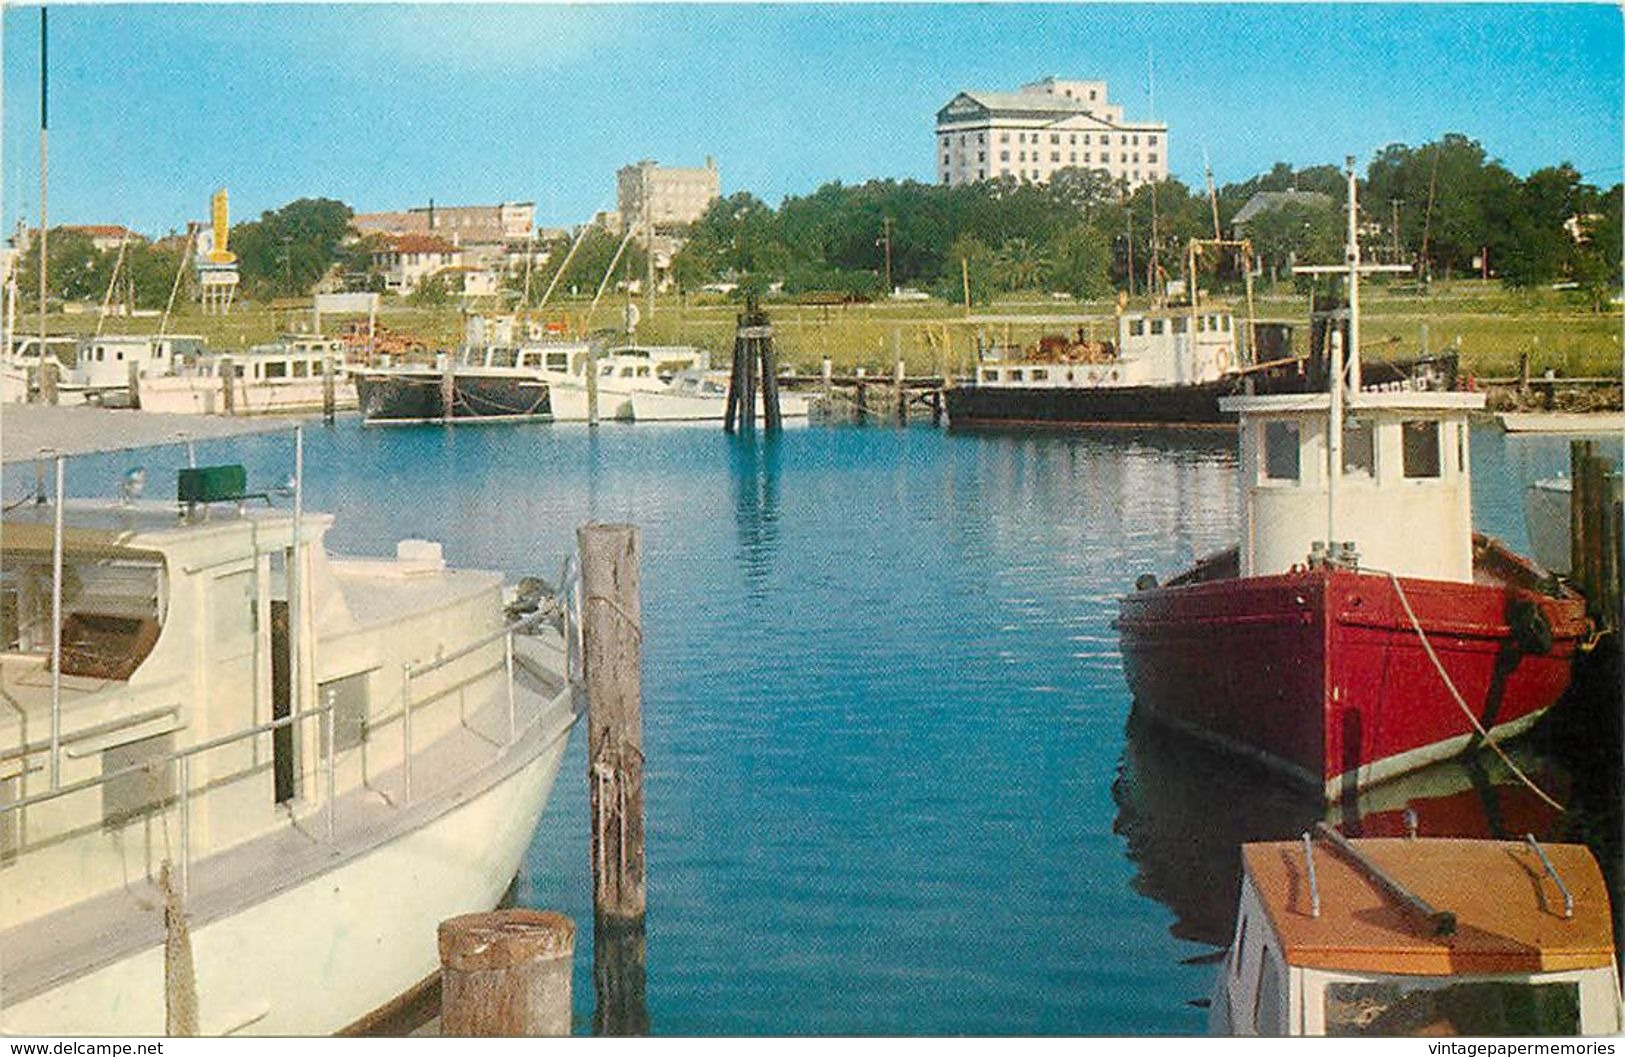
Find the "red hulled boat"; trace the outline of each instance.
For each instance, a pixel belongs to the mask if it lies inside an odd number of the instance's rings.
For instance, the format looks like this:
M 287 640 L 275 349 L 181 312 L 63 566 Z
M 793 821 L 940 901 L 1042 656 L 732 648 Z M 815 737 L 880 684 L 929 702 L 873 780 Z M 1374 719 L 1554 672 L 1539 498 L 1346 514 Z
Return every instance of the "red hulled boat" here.
M 1229 397 L 1224 406 L 1240 414 L 1240 478 L 1246 515 L 1241 544 L 1161 586 L 1142 576 L 1142 589 L 1121 600 L 1118 620 L 1126 673 L 1137 706 L 1150 717 L 1269 763 L 1335 797 L 1525 729 L 1567 689 L 1574 652 L 1589 631 L 1582 598 L 1527 561 L 1471 530 L 1468 415 L 1483 404 L 1483 394 L 1361 388 L 1358 352 L 1358 259 L 1352 164 L 1349 242 L 1347 327 L 1329 335 L 1334 383 L 1326 394 Z M 1350 354 L 1343 368 L 1344 332 Z

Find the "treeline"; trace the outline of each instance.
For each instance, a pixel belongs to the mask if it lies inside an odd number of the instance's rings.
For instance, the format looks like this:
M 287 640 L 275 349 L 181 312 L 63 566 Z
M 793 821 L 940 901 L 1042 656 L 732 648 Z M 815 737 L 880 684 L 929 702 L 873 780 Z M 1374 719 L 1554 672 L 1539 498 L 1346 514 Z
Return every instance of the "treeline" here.
M 1327 165 L 1298 170 L 1279 162 L 1268 173 L 1217 188 L 1213 196 L 1172 179 L 1133 192 L 1095 172 L 1064 168 L 1045 186 L 1007 178 L 954 187 L 885 180 L 851 186 L 828 184 L 809 196 L 787 198 L 776 211 L 745 191 L 718 201 L 697 225 L 674 266 L 676 280 L 687 289 L 723 279 L 790 292 L 829 291 L 871 296 L 885 289 L 889 242 L 891 284 L 922 288 L 954 301 L 961 299 L 967 275 L 973 302 L 1016 291 L 1052 290 L 1087 298 L 1179 277 L 1188 240 L 1234 234 L 1233 218 L 1259 191 L 1312 191 L 1252 217 L 1245 231 L 1266 274 L 1282 278 L 1294 262 L 1341 260 L 1347 190 L 1341 166 Z M 1487 257 L 1489 272 L 1515 287 L 1571 282 L 1598 300 L 1621 283 L 1621 187 L 1601 190 L 1566 163 L 1519 178 L 1468 137 L 1452 134 L 1420 147 L 1389 145 L 1372 160 L 1360 181 L 1362 246 L 1367 254 L 1414 265 L 1422 279 L 1480 273 Z M 1203 283 L 1236 278 L 1223 273 L 1204 276 Z M 1222 269 L 1221 255 L 1206 259 Z
M 1269 172 L 1207 192 L 1172 179 L 1133 190 L 1095 170 L 1062 169 L 1045 186 L 1004 178 L 955 187 L 877 179 L 854 187 L 833 183 L 772 207 L 743 190 L 712 204 L 671 264 L 672 279 L 687 293 L 720 282 L 795 295 L 881 296 L 890 286 L 919 288 L 951 301 L 985 303 L 1005 293 L 1054 291 L 1090 300 L 1179 278 L 1189 239 L 1234 234 L 1236 214 L 1260 191 L 1309 191 L 1250 218 L 1245 230 L 1265 275 L 1285 279 L 1293 262 L 1341 260 L 1346 186 L 1339 165 L 1296 169 L 1279 162 Z M 1489 272 L 1511 286 L 1570 284 L 1598 308 L 1621 283 L 1621 186 L 1599 189 L 1566 162 L 1519 178 L 1468 137 L 1452 134 L 1419 147 L 1391 144 L 1368 164 L 1361 180 L 1361 235 L 1366 255 L 1411 264 L 1423 279 Z M 229 246 L 237 254 L 244 298 L 305 296 L 327 276 L 351 289 L 382 289 L 383 278 L 372 257 L 382 240 L 355 237 L 349 205 L 327 198 L 305 198 L 232 227 Z M 616 276 L 632 280 L 645 274 L 644 247 L 596 227 L 584 233 L 565 274 L 553 283 L 571 248 L 567 239 L 536 247 L 546 258 L 508 271 L 503 283 L 513 303 L 536 303 L 550 284 L 566 295 L 591 296 L 614 260 Z M 96 249 L 85 234 L 57 229 L 50 238 L 49 290 L 54 300 L 95 301 L 105 296 L 118 252 Z M 116 298 L 140 308 L 160 308 L 170 295 L 185 240 L 126 246 Z M 1234 255 L 1206 254 L 1204 286 L 1239 282 L 1239 263 Z M 460 277 L 448 275 L 426 281 L 413 297 L 421 303 L 448 302 L 461 292 Z M 37 247 L 20 261 L 21 276 L 37 274 Z M 34 283 L 18 279 L 23 304 L 31 307 Z

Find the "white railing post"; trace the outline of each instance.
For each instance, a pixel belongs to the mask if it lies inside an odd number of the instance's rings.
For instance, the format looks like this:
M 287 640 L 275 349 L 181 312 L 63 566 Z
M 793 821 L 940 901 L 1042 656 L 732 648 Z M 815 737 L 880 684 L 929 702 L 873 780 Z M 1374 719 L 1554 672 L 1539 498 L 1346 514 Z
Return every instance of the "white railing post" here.
M 326 802 L 325 807 L 327 840 L 330 845 L 335 840 L 336 752 L 336 710 L 334 706 L 334 692 L 330 689 L 327 694 L 325 719 L 326 737 Z
M 55 497 L 53 515 L 52 605 L 51 653 L 52 659 L 50 736 L 50 788 L 54 790 L 60 787 L 61 716 L 62 674 L 62 589 L 64 554 L 64 520 L 66 455 L 55 453 Z
M 410 804 L 412 796 L 412 770 L 411 766 L 412 748 L 411 709 L 411 665 L 403 662 L 401 688 L 403 760 L 403 804 Z
M 514 681 L 514 632 L 510 628 L 504 637 L 505 653 L 505 670 L 508 717 L 509 745 L 513 744 L 517 737 L 516 692 Z
M 179 760 L 180 806 L 180 843 L 181 847 L 180 878 L 180 891 L 183 901 L 187 898 L 189 890 L 190 846 L 190 756 L 182 756 Z

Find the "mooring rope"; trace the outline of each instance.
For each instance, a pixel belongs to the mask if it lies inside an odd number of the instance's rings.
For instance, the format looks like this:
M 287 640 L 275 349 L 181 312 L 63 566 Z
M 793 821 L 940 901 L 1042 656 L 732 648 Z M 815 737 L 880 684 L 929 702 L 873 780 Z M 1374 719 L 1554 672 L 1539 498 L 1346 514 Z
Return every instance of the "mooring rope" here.
M 1441 662 L 1414 612 L 1397 575 L 1390 571 L 1385 571 L 1408 618 L 1430 660 L 1443 681 L 1455 703 L 1467 718 L 1472 726 L 1519 780 L 1543 801 L 1558 811 L 1565 811 L 1564 806 L 1545 792 L 1514 763 L 1469 707 Z

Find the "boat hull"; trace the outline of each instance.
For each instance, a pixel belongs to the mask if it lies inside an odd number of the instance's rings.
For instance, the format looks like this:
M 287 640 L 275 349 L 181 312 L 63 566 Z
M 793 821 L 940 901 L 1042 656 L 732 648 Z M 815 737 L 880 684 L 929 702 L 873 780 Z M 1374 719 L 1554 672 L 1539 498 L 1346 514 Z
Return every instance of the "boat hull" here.
M 1479 738 L 1430 658 L 1387 575 L 1321 568 L 1265 577 L 1220 579 L 1139 591 L 1121 600 L 1119 621 L 1126 675 L 1138 709 L 1157 720 L 1267 763 L 1336 798 L 1475 746 Z M 1480 724 L 1498 737 L 1519 733 L 1556 702 L 1568 685 L 1575 648 L 1588 629 L 1578 597 L 1551 597 L 1497 583 L 1461 583 L 1401 578 L 1400 584 L 1438 660 Z M 1538 607 L 1552 633 L 1548 650 L 1521 647 L 1511 624 L 1516 607 Z
M 558 772 L 570 724 L 533 731 L 533 742 L 516 746 L 509 765 L 494 780 L 463 795 L 444 795 L 422 806 L 429 818 L 235 913 L 192 926 L 191 939 L 201 1035 L 332 1035 L 364 1020 L 439 970 L 436 925 L 450 916 L 495 907 L 513 879 Z M 165 955 L 159 942 L 0 1011 L 0 1033 L 29 1036 L 149 1036 L 165 1034 Z
M 1067 387 L 959 386 L 946 390 L 946 405 L 950 428 L 963 429 L 1018 426 L 1067 427 L 1098 425 L 1138 426 L 1157 425 L 1234 426 L 1236 415 L 1220 411 L 1219 399 L 1236 391 L 1234 382 L 1221 381 L 1203 384 L 1168 386 Z
M 545 381 L 521 373 L 454 373 L 451 380 L 453 397 L 449 410 L 444 399 L 444 377 L 437 371 L 362 371 L 355 374 L 358 403 L 365 422 L 372 424 L 397 424 L 473 420 L 544 420 L 552 417 L 549 387 Z

